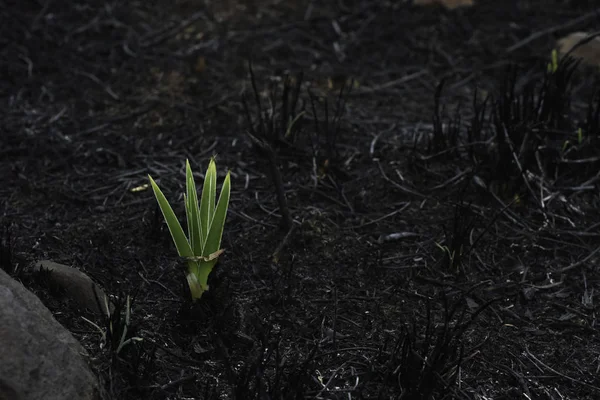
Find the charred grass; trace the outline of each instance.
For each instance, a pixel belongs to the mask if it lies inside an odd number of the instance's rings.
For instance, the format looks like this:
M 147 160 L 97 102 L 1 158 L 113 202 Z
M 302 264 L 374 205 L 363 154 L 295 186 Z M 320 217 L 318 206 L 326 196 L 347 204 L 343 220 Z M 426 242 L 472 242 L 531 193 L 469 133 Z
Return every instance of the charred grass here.
M 482 2 L 473 8 L 453 11 L 364 1 L 331 8 L 301 2 L 246 4 L 131 4 L 78 1 L 23 5 L 1 9 L 2 29 L 2 163 L 0 264 L 29 286 L 85 346 L 110 399 L 424 399 L 595 398 L 599 395 L 597 303 L 600 224 L 600 95 L 596 72 L 567 57 L 548 70 L 553 34 L 590 11 L 585 4 L 561 2 Z M 214 154 L 232 172 L 231 206 L 223 240 L 224 256 L 210 279 L 210 290 L 197 305 L 187 301 L 184 273 L 144 178 L 151 172 L 170 199 L 182 193 L 183 159 L 199 168 Z M 27 276 L 26 265 L 42 258 L 77 266 L 114 295 L 115 308 L 104 321 L 95 321 L 105 336 L 87 322 L 69 300 Z M 545 11 L 525 20 L 523 7 Z M 593 24 L 593 17 L 579 20 L 583 30 Z

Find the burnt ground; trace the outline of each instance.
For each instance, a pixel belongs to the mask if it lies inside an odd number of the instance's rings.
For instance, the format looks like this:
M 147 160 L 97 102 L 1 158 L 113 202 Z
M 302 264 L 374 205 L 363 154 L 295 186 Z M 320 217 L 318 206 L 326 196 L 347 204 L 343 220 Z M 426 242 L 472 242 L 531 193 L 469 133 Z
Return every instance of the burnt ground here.
M 567 60 L 549 71 L 548 62 L 557 39 L 573 31 L 597 31 L 600 16 L 589 1 L 478 1 L 475 7 L 450 11 L 437 7 L 419 8 L 397 2 L 348 1 L 325 5 L 309 1 L 26 1 L 0 2 L 1 177 L 0 200 L 3 231 L 2 267 L 36 293 L 89 351 L 91 363 L 111 399 L 392 399 L 599 399 L 600 342 L 598 313 L 600 220 L 600 126 L 597 70 Z M 189 159 L 200 180 L 211 156 L 216 154 L 220 180 L 228 169 L 232 175 L 231 204 L 222 244 L 225 252 L 210 278 L 210 291 L 196 304 L 190 304 L 184 269 L 148 185 L 147 173 L 157 180 L 183 219 L 184 162 Z M 132 295 L 129 335 L 144 339 L 115 352 L 120 336 L 117 311 L 107 344 L 71 301 L 28 273 L 27 265 L 43 258 L 80 268 L 117 298 Z

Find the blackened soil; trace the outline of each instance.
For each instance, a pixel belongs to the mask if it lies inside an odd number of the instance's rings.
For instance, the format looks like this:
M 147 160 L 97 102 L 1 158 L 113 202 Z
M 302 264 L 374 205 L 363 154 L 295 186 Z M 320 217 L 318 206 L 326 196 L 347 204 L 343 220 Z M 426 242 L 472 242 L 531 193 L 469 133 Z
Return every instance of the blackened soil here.
M 597 31 L 600 19 L 590 0 L 477 1 L 474 7 L 449 11 L 439 7 L 417 7 L 398 1 L 95 1 L 91 0 L 0 1 L 0 210 L 3 227 L 2 266 L 33 290 L 87 349 L 110 399 L 450 399 L 600 399 L 599 271 L 600 222 L 597 69 L 580 66 L 569 76 L 569 64 L 550 74 L 546 68 L 557 39 L 573 31 Z M 211 289 L 198 304 L 189 304 L 185 273 L 148 185 L 148 173 L 157 180 L 183 221 L 184 160 L 189 159 L 200 181 L 212 155 L 216 155 L 220 179 L 231 170 L 233 190 L 222 246 L 226 250 L 210 279 Z M 113 295 L 134 296 L 129 336 L 142 338 L 116 354 L 70 300 L 28 276 L 27 265 L 44 258 L 81 268 Z M 283 227 L 286 207 L 291 219 L 292 232 Z M 277 199 L 278 190 L 286 195 L 285 208 Z M 301 88 L 293 108 L 295 86 Z

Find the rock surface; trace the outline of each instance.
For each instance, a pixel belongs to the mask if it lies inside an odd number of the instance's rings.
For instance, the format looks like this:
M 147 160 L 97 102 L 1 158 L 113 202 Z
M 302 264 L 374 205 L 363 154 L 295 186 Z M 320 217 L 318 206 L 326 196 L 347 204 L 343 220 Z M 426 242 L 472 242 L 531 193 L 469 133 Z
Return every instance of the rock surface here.
M 85 360 L 86 351 L 72 335 L 54 319 L 51 313 L 35 295 L 0 269 L 0 400 L 101 400 L 98 381 Z
M 600 37 L 597 36 L 583 44 L 582 44 L 573 50 L 570 55 L 575 58 L 580 58 L 586 64 L 594 66 L 600 66 Z M 583 32 L 574 32 L 557 41 L 559 54 L 563 56 L 576 46 L 580 42 L 590 37 L 589 33 Z
M 37 262 L 34 266 L 34 271 L 39 273 L 41 269 L 51 271 L 49 278 L 52 282 L 65 290 L 66 294 L 76 302 L 82 308 L 88 309 L 98 315 L 106 315 L 105 302 L 105 292 L 98 285 L 94 283 L 90 277 L 81 271 L 72 267 L 47 260 Z M 109 308 L 114 309 L 113 305 L 109 302 Z

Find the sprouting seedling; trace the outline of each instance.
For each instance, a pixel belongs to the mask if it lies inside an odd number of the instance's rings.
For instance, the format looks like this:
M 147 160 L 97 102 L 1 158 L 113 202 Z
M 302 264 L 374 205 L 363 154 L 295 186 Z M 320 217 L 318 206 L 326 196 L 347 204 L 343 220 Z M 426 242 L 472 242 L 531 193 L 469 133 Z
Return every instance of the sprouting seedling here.
M 458 255 L 455 249 L 451 250 L 447 245 L 442 245 L 436 241 L 435 244 L 446 256 L 448 261 L 448 267 L 454 267 L 458 269 L 460 261 L 459 261 L 463 254 L 463 249 L 462 244 L 458 250 Z
M 201 198 L 199 204 L 195 184 L 189 161 L 186 160 L 186 192 L 184 198 L 187 221 L 188 235 L 185 234 L 167 199 L 151 176 L 149 178 L 154 193 L 180 257 L 186 260 L 188 267 L 187 280 L 193 301 L 200 299 L 202 295 L 208 288 L 208 277 L 223 251 L 220 247 L 222 235 L 230 197 L 230 173 L 228 172 L 224 180 L 218 202 L 216 204 L 216 183 L 217 178 L 216 165 L 213 157 L 210 162 L 205 177 Z
M 293 132 L 293 128 L 296 123 L 305 113 L 305 111 L 302 111 L 292 119 L 290 118 L 286 132 L 284 136 L 287 139 L 292 133 Z
M 557 71 L 558 67 L 558 53 L 556 49 L 553 49 L 551 55 L 551 60 L 548 64 L 547 67 L 548 73 L 554 74 Z
M 102 336 L 100 349 L 109 344 L 111 350 L 117 355 L 121 352 L 124 347 L 134 342 L 140 342 L 144 340 L 139 337 L 129 335 L 131 308 L 131 299 L 128 294 L 124 303 L 120 300 L 119 305 L 112 310 L 108 298 L 104 295 L 104 302 L 105 322 L 106 328 L 102 329 L 99 325 L 84 317 L 81 318 L 97 329 Z M 124 307 L 125 315 L 121 314 Z
M 581 145 L 583 141 L 583 132 L 581 126 L 577 131 L 576 133 L 577 137 L 577 145 Z M 564 153 L 571 143 L 570 142 L 568 139 L 563 142 L 562 151 Z

